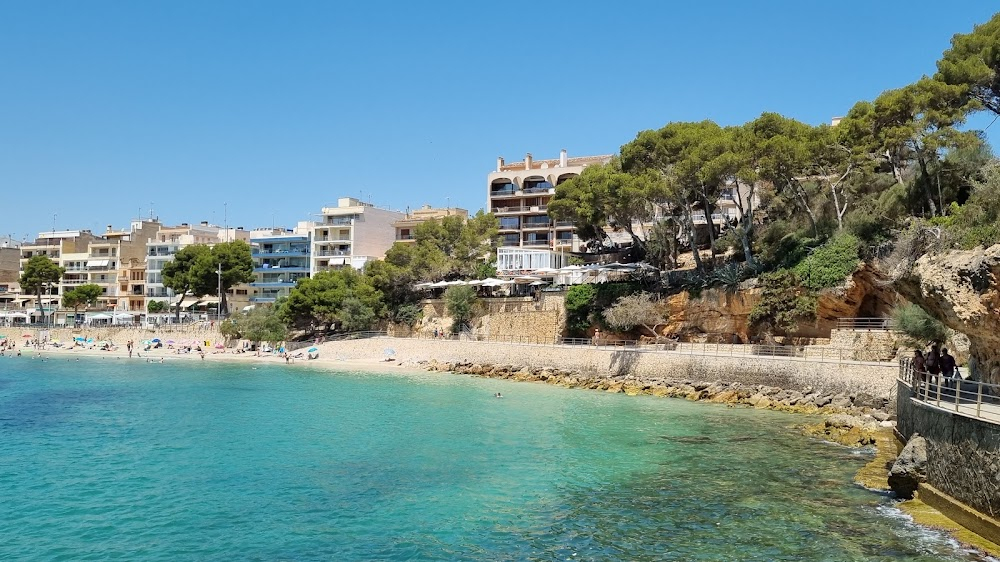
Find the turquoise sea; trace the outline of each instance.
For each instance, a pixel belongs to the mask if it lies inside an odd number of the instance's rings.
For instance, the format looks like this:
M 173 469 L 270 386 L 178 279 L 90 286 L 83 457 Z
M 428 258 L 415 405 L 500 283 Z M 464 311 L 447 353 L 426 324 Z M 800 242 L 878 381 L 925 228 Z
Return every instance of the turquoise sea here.
M 913 526 L 886 497 L 853 486 L 852 475 L 868 458 L 851 450 L 805 438 L 793 428 L 807 419 L 763 411 L 431 373 L 334 373 L 300 366 L 145 362 L 107 359 L 41 361 L 25 357 L 0 360 L 0 560 L 598 560 L 787 561 L 975 560 L 944 535 Z

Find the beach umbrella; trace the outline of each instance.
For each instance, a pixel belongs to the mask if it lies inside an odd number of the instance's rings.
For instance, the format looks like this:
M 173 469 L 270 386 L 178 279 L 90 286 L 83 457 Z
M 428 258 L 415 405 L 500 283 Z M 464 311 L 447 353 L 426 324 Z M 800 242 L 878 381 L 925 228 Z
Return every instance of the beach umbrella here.
M 217 349 L 223 349 L 224 347 L 225 346 L 221 343 L 219 343 L 215 345 L 216 350 Z
M 151 340 L 142 340 L 140 343 L 143 345 L 149 345 L 153 343 Z
M 5 339 L 8 337 L 5 335 L 0 334 L 0 339 Z
M 155 338 L 150 341 L 153 343 L 159 343 L 162 341 L 158 338 Z
M 387 357 L 393 357 L 396 353 L 394 349 L 392 348 L 385 348 L 384 351 L 384 355 Z
M 311 348 L 307 349 L 307 352 L 312 353 L 319 351 L 317 347 L 309 347 Z
M 30 338 L 33 336 L 30 334 L 23 334 L 22 337 L 26 338 Z
M 169 344 L 174 344 L 177 343 L 173 340 L 167 340 L 166 343 Z

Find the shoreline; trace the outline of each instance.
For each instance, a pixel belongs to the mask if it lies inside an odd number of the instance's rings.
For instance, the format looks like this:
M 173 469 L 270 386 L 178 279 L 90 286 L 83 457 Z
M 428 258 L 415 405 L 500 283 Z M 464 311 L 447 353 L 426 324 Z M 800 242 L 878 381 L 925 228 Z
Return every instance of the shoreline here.
M 81 348 L 63 348 L 48 346 L 41 350 L 31 347 L 19 347 L 23 359 L 100 358 L 161 363 L 180 361 L 219 362 L 254 365 L 266 364 L 302 367 L 334 373 L 340 371 L 423 373 L 439 373 L 550 384 L 567 388 L 684 399 L 694 401 L 825 417 L 824 422 L 800 427 L 803 434 L 821 440 L 854 448 L 875 448 L 874 458 L 856 473 L 853 483 L 877 493 L 887 492 L 888 462 L 896 457 L 898 450 L 892 431 L 894 415 L 878 407 L 871 395 L 793 391 L 764 385 L 747 385 L 736 382 L 708 382 L 658 377 L 654 380 L 632 375 L 609 375 L 557 369 L 501 366 L 470 363 L 445 363 L 434 360 L 398 361 L 336 357 L 320 343 L 320 357 L 310 360 L 299 358 L 286 363 L 283 357 L 273 354 L 258 356 L 254 353 L 206 352 L 203 359 L 197 352 L 178 354 L 167 348 L 136 352 L 131 359 L 123 346 L 110 351 Z M 946 532 L 963 545 L 990 556 L 1000 556 L 1000 547 L 973 533 L 917 499 L 898 502 L 897 508 L 911 517 L 916 524 Z M 12 358 L 10 348 L 0 360 Z

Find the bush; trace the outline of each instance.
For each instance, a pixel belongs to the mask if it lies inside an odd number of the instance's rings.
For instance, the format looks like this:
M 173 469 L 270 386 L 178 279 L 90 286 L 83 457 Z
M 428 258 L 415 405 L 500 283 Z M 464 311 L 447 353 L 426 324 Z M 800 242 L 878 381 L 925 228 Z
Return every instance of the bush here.
M 451 328 L 452 333 L 458 333 L 463 325 L 472 315 L 473 308 L 477 300 L 475 288 L 471 286 L 463 285 L 454 285 L 449 287 L 445 290 L 444 297 L 447 312 L 453 319 L 453 324 Z
M 953 234 L 961 248 L 970 249 L 979 246 L 988 247 L 1000 242 L 1000 161 L 994 159 L 982 169 L 983 180 L 973 180 L 972 193 L 963 206 L 952 210 L 952 219 L 943 225 Z
M 783 269 L 773 272 L 764 274 L 759 277 L 762 291 L 760 301 L 754 306 L 749 315 L 750 324 L 757 328 L 772 327 L 787 333 L 793 330 L 799 321 L 815 318 L 817 300 L 815 294 L 801 285 L 795 273 L 791 270 Z
M 859 253 L 859 240 L 852 234 L 840 233 L 818 248 L 795 266 L 794 271 L 803 286 L 816 290 L 837 286 L 842 284 L 848 275 L 856 269 L 860 262 Z
M 919 306 L 914 304 L 907 304 L 894 308 L 892 315 L 896 328 L 900 331 L 918 342 L 944 342 L 947 338 L 947 331 L 945 326 Z
M 590 324 L 590 314 L 591 308 L 597 296 L 597 292 L 594 285 L 590 284 L 573 285 L 568 290 L 565 297 L 566 319 L 566 328 L 569 335 L 579 335 L 585 333 Z

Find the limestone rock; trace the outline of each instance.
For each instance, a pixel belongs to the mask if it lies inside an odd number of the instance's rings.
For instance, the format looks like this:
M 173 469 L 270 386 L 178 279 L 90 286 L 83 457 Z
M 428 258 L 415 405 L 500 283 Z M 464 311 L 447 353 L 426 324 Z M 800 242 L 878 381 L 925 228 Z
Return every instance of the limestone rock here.
M 1000 306 L 1000 244 L 986 249 L 979 248 L 968 251 L 952 251 L 935 254 L 926 254 L 917 259 L 910 270 L 903 273 L 894 286 L 906 299 L 919 305 L 947 326 L 967 336 L 970 343 L 972 361 L 978 367 L 973 375 L 989 383 L 1000 383 L 1000 316 L 995 312 Z
M 890 488 L 896 493 L 898 498 L 911 499 L 919 484 L 926 480 L 927 460 L 927 447 L 926 440 L 918 434 L 914 434 L 907 443 L 893 465 L 889 473 L 888 480 Z

